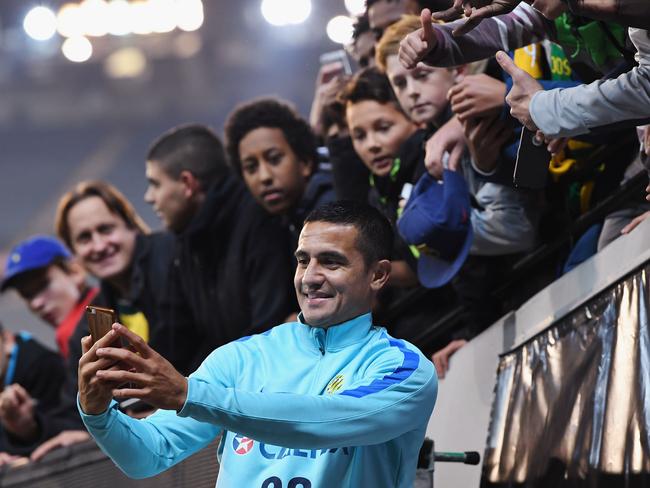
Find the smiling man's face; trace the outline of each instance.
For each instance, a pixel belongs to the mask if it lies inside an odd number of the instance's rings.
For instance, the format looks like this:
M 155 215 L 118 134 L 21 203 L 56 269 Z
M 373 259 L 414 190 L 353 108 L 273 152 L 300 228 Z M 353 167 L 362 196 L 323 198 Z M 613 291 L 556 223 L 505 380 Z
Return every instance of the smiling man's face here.
M 375 266 L 367 266 L 357 244 L 358 232 L 355 226 L 314 221 L 305 224 L 300 235 L 296 253 L 297 265 L 294 282 L 298 300 L 305 322 L 312 327 L 327 327 L 341 323 L 370 311 L 374 294 Z

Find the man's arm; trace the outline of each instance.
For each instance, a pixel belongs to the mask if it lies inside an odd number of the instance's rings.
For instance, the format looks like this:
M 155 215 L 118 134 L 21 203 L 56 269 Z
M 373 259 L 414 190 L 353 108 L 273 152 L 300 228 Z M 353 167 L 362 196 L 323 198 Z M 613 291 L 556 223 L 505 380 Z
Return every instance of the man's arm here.
M 599 80 L 592 83 L 571 88 L 537 92 L 532 97 L 529 108 L 531 117 L 536 126 L 548 137 L 571 137 L 589 132 L 595 128 L 626 120 L 634 120 L 647 119 L 650 115 L 650 65 L 642 65 L 612 80 Z
M 400 46 L 400 60 L 404 63 L 410 61 L 411 67 L 420 61 L 432 66 L 439 66 L 444 67 L 455 66 L 491 57 L 499 50 L 509 51 L 521 47 L 555 36 L 554 24 L 527 4 L 521 3 L 512 12 L 485 20 L 469 33 L 459 37 L 453 36 L 453 31 L 464 23 L 463 19 L 446 24 L 433 24 L 434 40 L 429 43 L 427 53 L 408 51 L 409 40 L 422 37 L 421 28 L 405 37 Z
M 144 341 L 123 326 L 114 325 L 114 330 L 91 346 L 90 336 L 82 340 L 83 355 L 79 363 L 79 394 L 77 402 L 79 412 L 86 427 L 103 451 L 112 458 L 124 473 L 133 478 L 141 478 L 153 476 L 176 464 L 207 445 L 219 434 L 220 430 L 217 426 L 179 417 L 174 410 L 160 410 L 144 420 L 136 420 L 118 411 L 116 402 L 110 399 L 121 381 L 113 382 L 108 376 L 114 374 L 138 375 L 134 372 L 118 370 L 115 366 L 115 360 L 101 354 L 102 349 L 118 351 L 120 356 L 129 354 L 140 365 L 139 374 L 146 374 L 148 378 L 155 376 L 152 371 L 163 374 L 162 382 L 166 388 L 161 394 L 165 401 L 177 396 L 175 385 L 186 382 L 184 377 L 174 370 L 170 363 L 152 350 Z M 121 348 L 109 348 L 117 336 L 115 329 L 119 330 L 129 339 L 141 356 Z M 158 403 L 143 393 L 142 398 L 153 404 Z M 173 373 L 171 377 L 164 376 L 165 373 Z M 107 373 L 103 378 L 100 372 Z M 155 388 L 148 388 L 148 393 Z M 155 393 L 161 392 L 159 387 Z M 156 399 L 161 403 L 160 397 Z
M 374 360 L 362 378 L 336 394 L 326 395 L 243 391 L 233 387 L 233 364 L 238 362 L 240 342 L 230 343 L 214 351 L 188 380 L 178 375 L 168 363 L 139 338 L 122 326 L 114 325 L 114 332 L 129 339 L 138 354 L 119 348 L 101 348 L 96 353 L 103 359 L 127 363 L 134 371 L 103 371 L 99 382 L 118 384 L 128 381 L 138 385 L 136 389 L 113 389 L 115 398 L 139 397 L 155 406 L 179 411 L 178 415 L 203 425 L 212 425 L 211 431 L 199 431 L 192 422 L 186 426 L 169 420 L 176 412 L 160 413 L 150 417 L 157 432 L 134 430 L 139 439 L 146 438 L 147 451 L 164 443 L 156 452 L 167 452 L 169 439 L 188 449 L 181 432 L 186 428 L 193 442 L 209 442 L 209 434 L 216 435 L 219 427 L 251 437 L 263 442 L 289 447 L 312 448 L 328 448 L 377 444 L 391 439 L 422 426 L 423 419 L 429 419 L 437 393 L 437 381 L 433 365 L 412 346 L 385 336 L 391 347 Z M 104 428 L 126 440 L 131 433 L 126 420 L 119 426 L 109 425 Z M 128 464 L 128 456 L 110 450 L 110 456 Z M 161 435 L 160 429 L 169 424 L 174 427 Z M 85 422 L 93 436 L 97 432 L 90 423 Z M 123 418 L 109 413 L 110 418 Z M 108 424 L 110 420 L 103 420 L 102 425 Z M 80 406 L 84 406 L 80 392 Z
M 272 444 L 298 448 L 330 448 L 378 444 L 417 428 L 430 416 L 437 393 L 437 381 L 433 365 L 418 352 L 408 347 L 401 341 L 387 338 L 395 348 L 373 363 L 362 379 L 335 394 L 325 395 L 241 391 L 208 380 L 214 376 L 213 368 L 222 362 L 217 351 L 189 378 L 187 399 L 178 415 L 219 425 L 226 429 Z

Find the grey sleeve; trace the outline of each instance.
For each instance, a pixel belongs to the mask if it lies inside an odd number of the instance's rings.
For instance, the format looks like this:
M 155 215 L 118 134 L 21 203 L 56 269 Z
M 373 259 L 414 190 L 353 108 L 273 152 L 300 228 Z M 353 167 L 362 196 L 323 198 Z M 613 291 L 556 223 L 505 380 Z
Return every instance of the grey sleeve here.
M 645 65 L 634 69 L 612 80 L 599 80 L 588 85 L 582 85 L 571 88 L 537 92 L 532 98 L 529 109 L 532 118 L 538 128 L 549 137 L 570 137 L 587 133 L 593 128 L 626 120 L 650 118 L 650 66 Z
M 650 42 L 647 31 L 630 29 L 630 35 L 637 46 L 640 65 L 615 79 L 599 80 L 587 85 L 581 85 L 570 88 L 537 92 L 532 98 L 529 109 L 532 118 L 538 128 L 549 137 L 569 137 L 588 133 L 593 128 L 628 120 L 642 119 L 650 117 Z

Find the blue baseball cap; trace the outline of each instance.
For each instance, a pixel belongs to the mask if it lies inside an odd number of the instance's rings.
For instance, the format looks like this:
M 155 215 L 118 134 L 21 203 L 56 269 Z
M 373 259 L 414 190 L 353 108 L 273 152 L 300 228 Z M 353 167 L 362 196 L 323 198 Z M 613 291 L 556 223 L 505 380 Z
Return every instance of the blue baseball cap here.
M 435 288 L 445 285 L 454 277 L 465 261 L 470 249 L 473 236 L 471 222 L 470 194 L 464 177 L 455 171 L 444 170 L 442 183 L 426 173 L 420 178 L 415 186 L 401 217 L 398 221 L 398 230 L 406 243 L 416 247 L 419 253 L 418 262 L 418 278 L 422 285 L 428 288 Z
M 58 240 L 52 237 L 39 235 L 21 242 L 12 249 L 7 257 L 4 278 L 0 287 L 0 291 L 4 291 L 11 285 L 10 281 L 18 275 L 30 271 L 45 267 L 51 264 L 56 258 L 70 259 L 72 256 L 66 247 Z

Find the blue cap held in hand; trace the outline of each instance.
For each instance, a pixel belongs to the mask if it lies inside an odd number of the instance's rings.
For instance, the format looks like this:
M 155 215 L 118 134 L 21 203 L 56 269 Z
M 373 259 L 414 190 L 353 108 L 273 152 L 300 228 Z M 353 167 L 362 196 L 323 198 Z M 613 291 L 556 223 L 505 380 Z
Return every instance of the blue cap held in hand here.
M 422 285 L 428 288 L 435 288 L 445 285 L 455 276 L 467 258 L 472 242 L 472 236 L 470 196 L 466 181 L 461 174 L 454 171 L 444 170 L 442 183 L 426 173 L 419 179 L 398 222 L 398 229 L 402 237 L 407 243 L 416 247 L 419 251 L 418 266 L 418 278 Z

